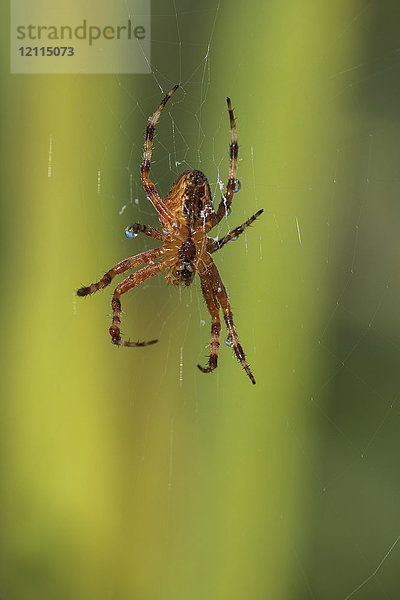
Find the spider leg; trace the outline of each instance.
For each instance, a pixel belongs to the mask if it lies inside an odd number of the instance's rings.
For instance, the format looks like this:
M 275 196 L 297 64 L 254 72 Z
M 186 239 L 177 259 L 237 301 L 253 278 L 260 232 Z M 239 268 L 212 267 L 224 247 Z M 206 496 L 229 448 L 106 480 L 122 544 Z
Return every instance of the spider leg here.
M 162 201 L 155 189 L 155 185 L 151 181 L 149 177 L 151 160 L 153 139 L 155 126 L 159 119 L 162 109 L 179 86 L 176 84 L 164 98 L 158 108 L 150 119 L 146 129 L 146 135 L 145 139 L 143 161 L 141 165 L 141 170 L 142 184 L 147 196 L 162 219 L 163 223 L 168 224 L 172 227 L 174 222 L 173 216 Z
M 204 373 L 208 373 L 212 371 L 217 367 L 218 357 L 218 350 L 220 345 L 219 338 L 221 327 L 219 312 L 220 308 L 213 289 L 209 284 L 208 279 L 204 276 L 200 276 L 202 292 L 209 312 L 212 318 L 211 329 L 210 356 L 209 356 L 208 367 L 203 367 L 198 364 L 197 367 Z
M 103 276 L 101 280 L 86 287 L 83 287 L 77 290 L 77 296 L 85 296 L 93 293 L 109 285 L 114 277 L 118 274 L 126 271 L 142 264 L 151 263 L 157 258 L 163 254 L 162 248 L 158 248 L 156 249 L 150 250 L 124 260 L 120 262 L 111 269 Z
M 111 326 L 109 330 L 112 339 L 112 343 L 116 345 L 133 347 L 150 345 L 155 343 L 159 340 L 153 340 L 146 342 L 138 342 L 122 341 L 120 334 L 120 323 L 121 307 L 120 296 L 142 283 L 147 279 L 158 274 L 162 270 L 164 269 L 169 265 L 163 260 L 158 263 L 144 267 L 138 271 L 129 276 L 118 285 L 115 290 L 112 301 L 113 317 Z
M 125 233 L 128 238 L 133 238 L 137 236 L 139 232 L 143 233 L 148 236 L 161 241 L 165 241 L 167 235 L 149 226 L 137 223 L 125 228 Z
M 244 223 L 233 230 L 228 234 L 219 240 L 211 240 L 210 238 L 210 243 L 207 244 L 207 250 L 210 254 L 220 249 L 228 242 L 237 238 L 256 218 L 262 214 L 263 209 L 261 209 L 251 217 Z
M 220 222 L 230 208 L 235 188 L 237 166 L 238 150 L 237 135 L 234 116 L 230 98 L 227 98 L 227 102 L 230 121 L 231 135 L 231 140 L 229 154 L 230 154 L 229 175 L 225 196 L 222 199 L 219 205 L 213 221 L 213 227 Z
M 211 257 L 210 257 L 206 264 L 209 278 L 211 278 L 214 292 L 222 310 L 226 326 L 228 330 L 233 349 L 238 359 L 241 363 L 245 371 L 254 385 L 256 383 L 255 379 L 246 361 L 245 354 L 239 340 L 233 320 L 233 315 L 226 290 L 223 284 L 217 268 Z

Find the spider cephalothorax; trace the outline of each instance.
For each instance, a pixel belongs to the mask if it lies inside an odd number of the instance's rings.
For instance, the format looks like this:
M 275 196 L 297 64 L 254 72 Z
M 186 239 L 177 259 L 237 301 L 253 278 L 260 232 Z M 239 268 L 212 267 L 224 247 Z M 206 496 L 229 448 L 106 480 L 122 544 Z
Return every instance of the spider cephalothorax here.
M 251 381 L 256 383 L 248 365 L 235 328 L 227 293 L 211 255 L 229 241 L 238 237 L 263 211 L 262 208 L 244 223 L 219 240 L 207 237 L 207 233 L 220 222 L 230 207 L 237 183 L 236 176 L 238 150 L 237 137 L 233 112 L 229 98 L 227 99 L 231 130 L 230 158 L 229 175 L 226 192 L 215 213 L 207 177 L 199 170 L 187 170 L 176 180 L 163 203 L 149 177 L 153 138 L 155 126 L 166 103 L 179 86 L 177 84 L 165 97 L 149 121 L 146 131 L 143 161 L 141 167 L 142 183 L 147 196 L 158 213 L 162 226 L 163 232 L 148 226 L 137 223 L 127 228 L 126 233 L 128 237 L 135 237 L 140 232 L 163 242 L 162 246 L 123 260 L 107 272 L 100 281 L 78 290 L 78 296 L 86 296 L 107 286 L 116 275 L 143 264 L 147 265 L 123 280 L 115 289 L 112 302 L 113 320 L 109 331 L 114 344 L 122 346 L 145 346 L 158 341 L 140 342 L 122 341 L 120 333 L 121 295 L 164 269 L 168 269 L 166 276 L 167 280 L 176 285 L 181 284 L 189 286 L 198 272 L 203 296 L 212 319 L 210 353 L 207 367 L 197 366 L 203 372 L 212 372 L 217 366 L 220 330 L 221 326 L 219 314 L 221 308 L 228 333 L 229 342 Z

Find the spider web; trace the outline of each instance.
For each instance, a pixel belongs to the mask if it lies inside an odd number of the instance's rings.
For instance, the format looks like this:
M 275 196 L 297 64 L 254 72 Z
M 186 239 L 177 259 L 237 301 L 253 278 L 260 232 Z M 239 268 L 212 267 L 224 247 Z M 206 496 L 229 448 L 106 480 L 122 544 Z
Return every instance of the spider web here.
M 258 140 L 253 115 L 245 115 L 246 107 L 235 104 L 241 159 L 252 165 L 252 178 L 234 199 L 231 213 L 212 235 L 223 235 L 262 207 L 266 210 L 264 227 L 257 223 L 237 243 L 246 257 L 250 246 L 257 248 L 260 270 L 268 269 L 267 263 L 279 263 L 279 247 L 292 246 L 298 270 L 294 287 L 314 298 L 325 294 L 324 314 L 315 331 L 310 330 L 311 347 L 322 367 L 315 378 L 306 378 L 297 396 L 296 418 L 290 419 L 287 426 L 297 454 L 306 453 L 312 462 L 305 502 L 312 507 L 313 518 L 307 519 L 303 535 L 285 543 L 295 562 L 288 598 L 393 598 L 393 569 L 400 557 L 397 507 L 399 496 L 397 466 L 393 460 L 398 449 L 399 401 L 398 351 L 399 347 L 398 295 L 399 291 L 398 194 L 399 119 L 397 115 L 400 67 L 398 43 L 390 26 L 392 5 L 388 2 L 379 13 L 377 3 L 355 6 L 348 20 L 337 27 L 331 41 L 338 49 L 361 30 L 371 28 L 370 45 L 361 49 L 358 64 L 346 64 L 336 73 L 326 66 L 326 87 L 340 79 L 330 102 L 346 103 L 358 124 L 350 133 L 339 131 L 333 148 L 324 147 L 324 131 L 307 151 L 310 165 L 321 148 L 330 156 L 326 170 L 313 176 L 279 168 L 270 182 L 256 169 L 258 148 L 268 144 L 272 152 L 279 139 Z M 137 221 L 158 227 L 155 212 L 144 196 L 138 175 L 142 154 L 145 123 L 164 95 L 177 81 L 181 87 L 161 116 L 154 143 L 151 176 L 161 197 L 165 197 L 172 183 L 184 169 L 199 168 L 208 176 L 216 204 L 227 179 L 229 128 L 224 97 L 216 99 L 211 89 L 218 75 L 213 66 L 216 25 L 229 15 L 229 5 L 205 1 L 200 6 L 169 0 L 163 4 L 153 3 L 152 76 L 139 78 L 134 92 L 127 77 L 116 77 L 115 84 L 120 94 L 133 100 L 128 113 L 114 116 L 119 126 L 113 142 L 120 150 L 113 168 L 120 171 L 125 193 L 113 200 L 122 237 L 125 226 Z M 194 365 L 208 353 L 209 321 L 198 283 L 185 290 L 167 285 L 163 276 L 152 279 L 124 301 L 124 332 L 140 323 L 142 340 L 156 336 L 163 341 L 163 362 L 154 393 L 161 395 L 172 371 L 178 389 L 188 382 L 193 391 L 193 411 L 200 411 L 203 389 L 198 386 Z M 283 305 L 299 330 L 310 325 L 304 321 L 301 302 L 297 303 L 279 287 L 265 290 L 265 305 Z M 228 272 L 228 289 L 239 325 L 243 311 L 250 311 L 253 298 L 249 293 L 247 307 L 237 305 L 234 292 L 239 289 L 231 263 L 233 259 L 227 248 L 215 258 L 223 279 Z M 313 280 L 306 275 L 310 238 L 322 229 L 326 247 Z M 315 211 L 299 206 L 292 212 L 279 203 L 279 197 L 290 188 L 295 196 L 308 190 L 311 207 L 318 204 L 318 196 L 330 199 Z M 268 331 L 260 331 L 255 322 L 243 341 L 248 357 L 256 356 L 260 346 L 268 342 Z M 174 486 L 176 423 L 173 416 L 169 423 L 169 449 L 168 486 L 170 503 Z M 298 429 L 300 416 L 317 422 L 321 437 L 313 444 L 314 456 Z M 217 410 L 225 394 L 219 372 L 214 374 L 212 392 Z M 138 238 L 130 243 L 131 255 L 155 246 L 152 240 Z M 100 210 L 108 211 L 103 187 L 104 169 L 100 162 L 98 176 Z M 147 303 L 151 303 L 153 316 L 144 324 L 139 316 Z M 255 135 L 254 144 L 241 144 L 241 136 L 247 128 Z M 220 345 L 220 362 L 229 362 L 231 350 Z M 265 83 L 255 80 L 253 93 L 265 94 Z M 258 401 L 274 402 L 263 390 Z M 260 364 L 257 376 L 262 379 L 267 371 Z M 265 247 L 275 247 L 275 254 L 267 257 Z M 142 461 L 149 448 L 144 435 Z M 379 33 L 387 27 L 389 35 L 383 40 Z M 311 289 L 304 290 L 305 282 L 313 281 Z M 194 346 L 200 348 L 201 356 L 192 353 Z M 364 105 L 359 104 L 363 95 L 369 96 Z M 233 357 L 229 369 L 238 368 Z M 234 101 L 235 85 L 229 93 Z M 168 522 L 167 539 L 172 525 Z

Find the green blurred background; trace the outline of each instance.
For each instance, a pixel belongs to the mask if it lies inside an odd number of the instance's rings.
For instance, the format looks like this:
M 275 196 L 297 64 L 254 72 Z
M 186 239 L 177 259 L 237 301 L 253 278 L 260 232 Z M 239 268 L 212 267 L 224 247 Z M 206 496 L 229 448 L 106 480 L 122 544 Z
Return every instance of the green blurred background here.
M 1 217 L 2 315 L 0 435 L 0 598 L 15 600 L 80 599 L 153 600 L 372 599 L 397 597 L 400 554 L 399 408 L 400 118 L 400 8 L 396 1 L 318 0 L 251 2 L 152 0 L 152 75 L 113 76 L 9 75 L 9 11 L 2 3 L 1 104 Z M 207 377 L 195 365 L 206 360 L 210 322 L 198 285 L 178 290 L 160 276 L 123 298 L 123 332 L 134 339 L 160 338 L 158 345 L 139 349 L 114 348 L 109 341 L 111 287 L 87 299 L 75 298 L 76 289 L 95 280 L 119 260 L 158 245 L 149 239 L 126 240 L 123 228 L 137 221 L 157 226 L 157 218 L 141 190 L 139 170 L 146 122 L 165 92 L 179 80 L 182 85 L 163 114 L 156 134 L 152 175 L 163 198 L 177 175 L 186 168 L 204 169 L 216 194 L 227 176 L 229 132 L 225 98 L 230 94 L 236 114 L 240 148 L 239 176 L 243 189 L 235 195 L 232 213 L 215 234 L 221 236 L 262 207 L 265 213 L 242 238 L 214 256 L 230 296 L 241 340 L 258 383 L 253 387 L 225 344 L 221 344 L 219 369 Z

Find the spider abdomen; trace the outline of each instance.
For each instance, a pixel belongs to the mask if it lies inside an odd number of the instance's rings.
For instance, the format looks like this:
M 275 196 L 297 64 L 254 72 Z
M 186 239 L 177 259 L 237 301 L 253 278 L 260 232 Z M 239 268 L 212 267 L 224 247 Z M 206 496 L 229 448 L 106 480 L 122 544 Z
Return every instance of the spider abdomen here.
M 201 225 L 214 211 L 209 183 L 207 178 L 201 171 L 195 170 L 189 170 L 182 173 L 173 185 L 164 203 L 168 208 L 182 224 L 187 226 L 189 230 L 193 230 Z

